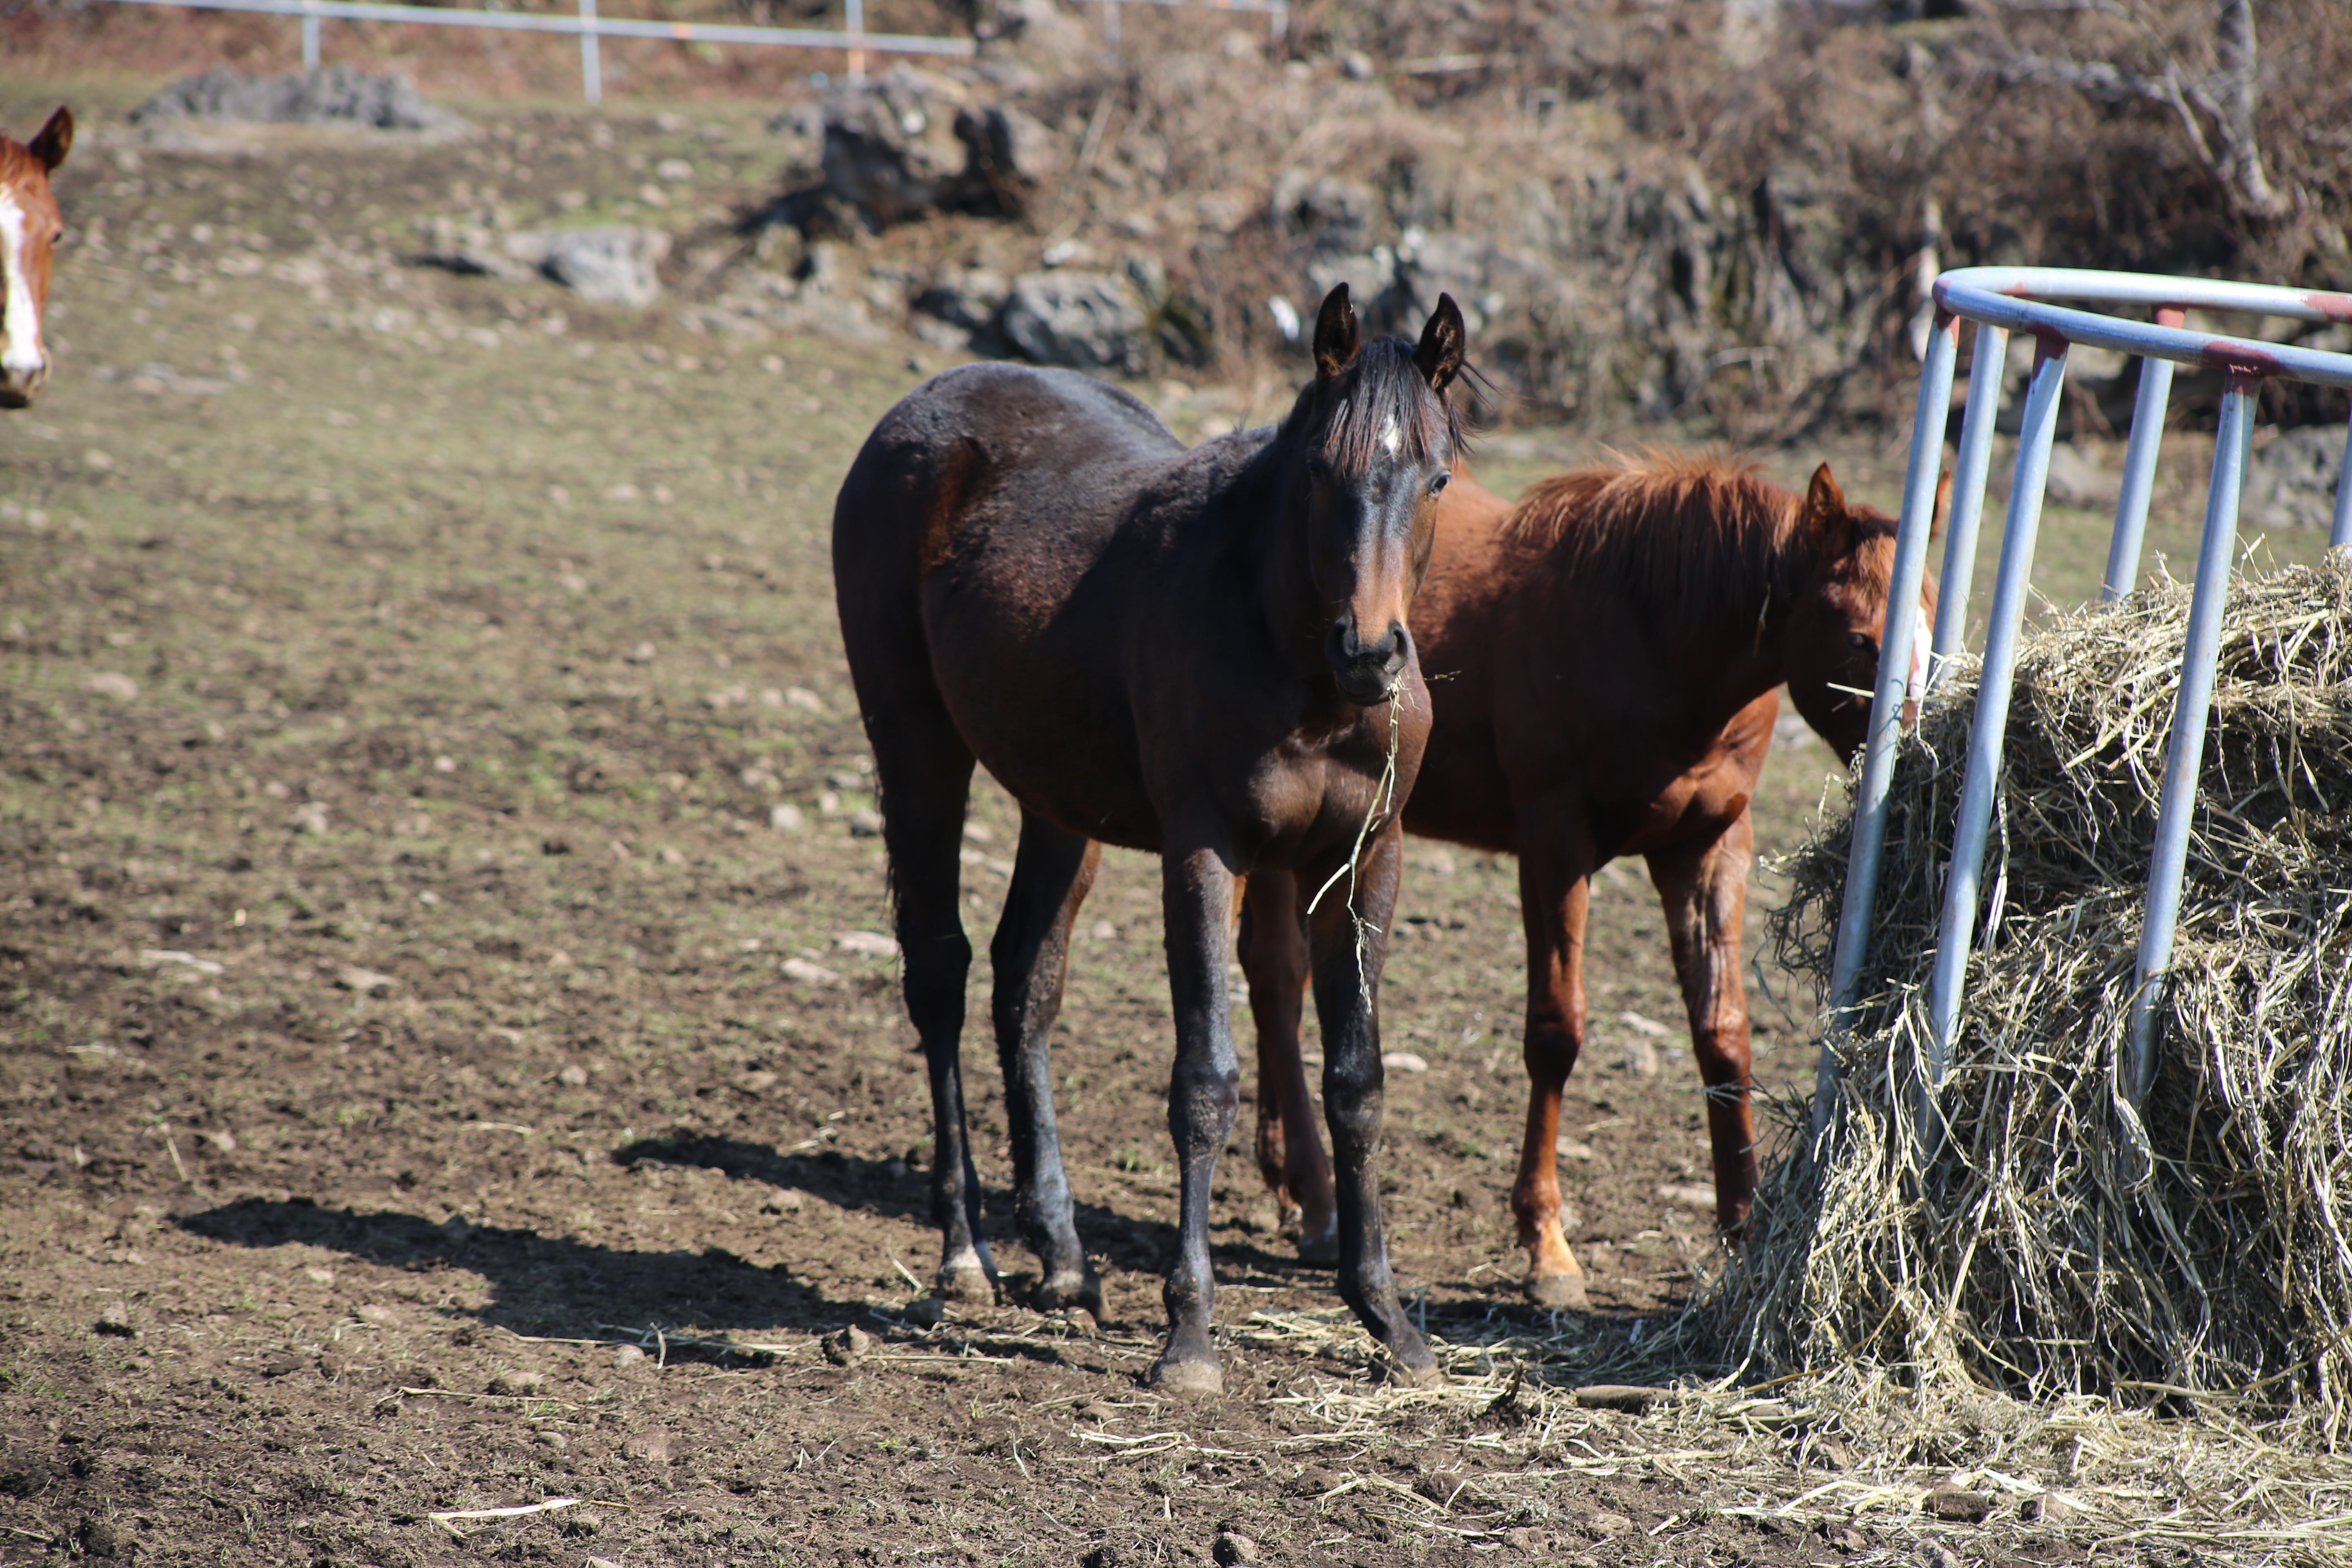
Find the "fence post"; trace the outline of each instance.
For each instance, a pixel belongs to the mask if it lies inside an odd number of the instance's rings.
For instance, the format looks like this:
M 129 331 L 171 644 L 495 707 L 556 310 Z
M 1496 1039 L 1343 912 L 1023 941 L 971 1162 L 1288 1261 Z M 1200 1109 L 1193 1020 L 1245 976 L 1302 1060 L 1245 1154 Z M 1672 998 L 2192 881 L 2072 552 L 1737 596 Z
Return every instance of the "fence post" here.
M 581 55 L 584 101 L 593 104 L 600 103 L 602 96 L 600 43 L 599 35 L 593 26 L 597 16 L 596 0 L 579 0 L 579 16 L 584 25 L 581 34 Z
M 303 16 L 301 26 L 301 39 L 303 68 L 306 72 L 314 72 L 320 68 L 320 19 L 316 14 Z
M 866 80 L 866 52 L 864 42 L 863 0 L 845 0 L 845 22 L 848 41 L 846 68 L 847 79 L 854 84 Z

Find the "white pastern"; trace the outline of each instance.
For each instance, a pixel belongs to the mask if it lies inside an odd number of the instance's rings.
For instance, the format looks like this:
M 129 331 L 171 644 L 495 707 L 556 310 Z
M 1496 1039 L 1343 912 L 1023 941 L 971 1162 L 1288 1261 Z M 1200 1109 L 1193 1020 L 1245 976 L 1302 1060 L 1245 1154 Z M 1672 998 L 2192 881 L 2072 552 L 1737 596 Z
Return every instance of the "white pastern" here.
M 13 383 L 30 378 L 43 367 L 37 310 L 30 290 L 30 270 L 25 251 L 27 225 L 25 212 L 9 193 L 0 189 L 0 376 Z

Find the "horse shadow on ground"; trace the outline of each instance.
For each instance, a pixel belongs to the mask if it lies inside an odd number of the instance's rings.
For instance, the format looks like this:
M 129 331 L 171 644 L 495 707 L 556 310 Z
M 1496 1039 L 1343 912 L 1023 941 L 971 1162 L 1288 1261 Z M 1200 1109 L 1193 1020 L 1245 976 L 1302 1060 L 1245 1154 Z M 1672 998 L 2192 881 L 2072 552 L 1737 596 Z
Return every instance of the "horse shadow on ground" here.
M 867 1312 L 866 1302 L 833 1297 L 783 1263 L 764 1268 L 722 1247 L 652 1250 L 612 1247 L 523 1227 L 434 1220 L 409 1211 L 336 1206 L 298 1195 L 281 1200 L 245 1197 L 177 1219 L 179 1229 L 215 1242 L 258 1249 L 299 1242 L 411 1274 L 458 1268 L 488 1280 L 493 1300 L 469 1315 L 516 1333 L 553 1338 L 609 1339 L 652 1326 L 699 1325 L 826 1333 Z M 613 1162 L 701 1167 L 787 1189 L 851 1210 L 929 1223 L 928 1180 L 902 1162 L 857 1159 L 835 1151 L 787 1155 L 767 1146 L 723 1138 L 640 1140 L 614 1150 Z M 1091 1252 L 1116 1267 L 1159 1273 L 1172 1255 L 1176 1230 L 1170 1223 L 1139 1221 L 1098 1205 L 1079 1205 L 1079 1226 Z M 990 1219 L 1010 1302 L 1024 1302 L 1030 1279 L 1018 1270 L 1028 1256 L 1015 1237 L 1010 1194 L 991 1193 Z M 1221 1275 L 1295 1276 L 1304 1266 L 1249 1244 L 1224 1240 L 1217 1248 Z

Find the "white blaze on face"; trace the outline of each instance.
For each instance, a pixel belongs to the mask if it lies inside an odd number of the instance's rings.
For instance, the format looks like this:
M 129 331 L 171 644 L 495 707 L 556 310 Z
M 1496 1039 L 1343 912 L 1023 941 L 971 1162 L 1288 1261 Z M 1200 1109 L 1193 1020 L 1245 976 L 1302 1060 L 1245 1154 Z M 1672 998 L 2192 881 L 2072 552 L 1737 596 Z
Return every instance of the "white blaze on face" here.
M 0 382 L 24 384 L 43 369 L 37 310 L 31 293 L 29 258 L 26 254 L 26 214 L 9 193 L 0 189 Z
M 1381 443 L 1385 453 L 1391 458 L 1398 456 L 1401 449 L 1401 432 L 1394 416 L 1385 416 L 1381 437 Z
M 1910 647 L 1906 689 L 1906 703 L 1917 704 L 1923 700 L 1927 679 L 1934 628 L 1923 598 L 1916 608 Z

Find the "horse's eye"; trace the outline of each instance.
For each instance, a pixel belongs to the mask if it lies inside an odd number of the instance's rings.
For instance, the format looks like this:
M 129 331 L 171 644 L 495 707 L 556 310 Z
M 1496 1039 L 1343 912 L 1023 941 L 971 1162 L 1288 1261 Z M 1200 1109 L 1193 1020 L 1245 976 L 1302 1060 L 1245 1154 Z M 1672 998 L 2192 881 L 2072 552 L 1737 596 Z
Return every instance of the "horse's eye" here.
M 1863 632 L 1849 632 L 1848 637 L 1849 647 L 1854 651 L 1874 658 L 1877 658 L 1879 647 L 1876 639 Z
M 1443 492 L 1450 481 L 1450 473 L 1442 470 L 1433 478 L 1430 486 L 1430 492 L 1433 496 Z
M 1330 465 L 1321 455 L 1311 455 L 1307 458 L 1305 465 L 1308 477 L 1317 483 L 1327 482 L 1330 476 Z

